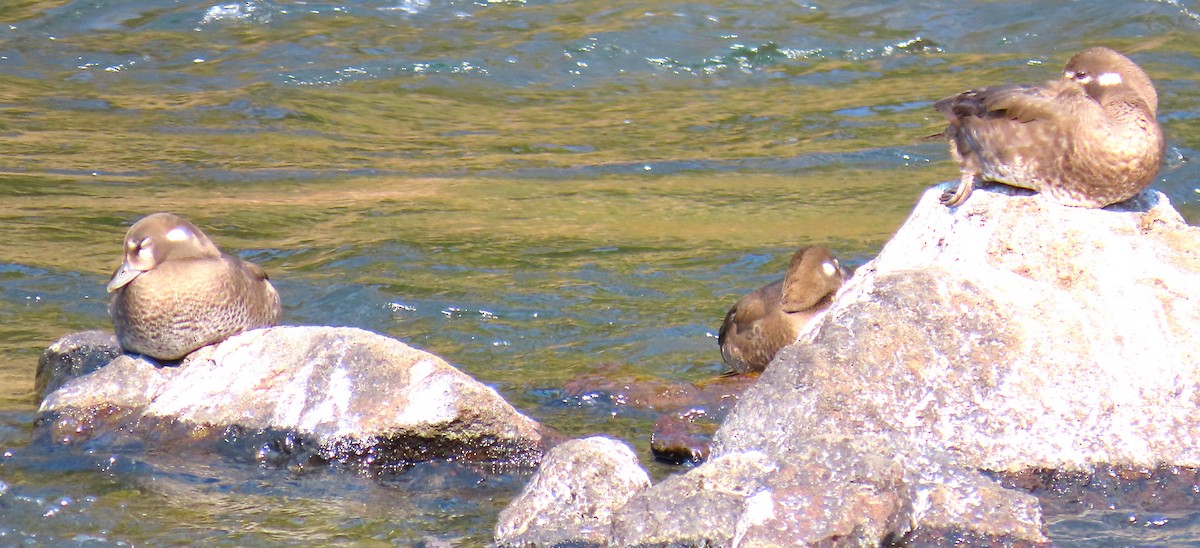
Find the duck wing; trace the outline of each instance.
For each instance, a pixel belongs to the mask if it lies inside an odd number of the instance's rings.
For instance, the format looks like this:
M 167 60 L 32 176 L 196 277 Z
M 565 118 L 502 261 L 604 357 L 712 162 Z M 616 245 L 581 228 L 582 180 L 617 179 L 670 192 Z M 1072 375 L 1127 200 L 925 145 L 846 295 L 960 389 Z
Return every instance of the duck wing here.
M 1063 114 L 1062 102 L 1086 94 L 1082 86 L 1072 81 L 1059 80 L 1040 85 L 1011 84 L 993 86 L 976 90 L 972 90 L 937 101 L 933 107 L 954 124 L 970 118 L 991 119 L 1002 118 L 1020 122 L 1028 122 L 1036 120 L 1051 120 Z

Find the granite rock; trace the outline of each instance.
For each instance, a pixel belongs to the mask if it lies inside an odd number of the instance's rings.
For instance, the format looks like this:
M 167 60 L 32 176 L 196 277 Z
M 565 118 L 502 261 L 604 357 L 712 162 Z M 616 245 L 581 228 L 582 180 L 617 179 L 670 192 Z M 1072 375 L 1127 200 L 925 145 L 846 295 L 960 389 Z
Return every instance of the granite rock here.
M 566 442 L 548 451 L 538 470 L 520 495 L 500 514 L 495 537 L 500 546 L 546 546 L 567 544 L 584 545 L 605 543 L 610 535 L 610 526 L 613 512 L 623 506 L 634 495 L 650 486 L 649 476 L 638 464 L 637 456 L 622 442 L 603 437 L 592 437 Z
M 895 453 L 895 445 L 875 440 L 831 437 L 810 439 L 807 447 L 790 454 L 771 455 L 758 451 L 733 452 L 720 455 L 687 473 L 672 477 L 638 494 L 614 516 L 612 546 L 664 545 L 745 546 L 870 545 L 908 542 L 912 539 L 965 539 L 975 543 L 1044 542 L 1040 509 L 1034 495 L 1004 488 L 981 474 L 958 467 L 943 459 Z
M 1145 193 L 1137 200 L 1102 210 L 1069 207 L 996 185 L 976 194 L 968 204 L 953 210 L 938 209 L 936 189 L 927 193 L 912 215 L 876 258 L 859 269 L 804 344 L 787 348 L 737 406 L 714 437 L 714 453 L 759 449 L 774 454 L 795 450 L 817 433 L 840 432 L 863 436 L 895 436 L 918 450 L 950 452 L 965 467 L 1006 472 L 1031 469 L 1086 470 L 1097 464 L 1153 467 L 1161 463 L 1200 467 L 1200 329 L 1200 299 L 1193 298 L 1200 285 L 1200 229 L 1188 226 L 1160 193 Z
M 117 432 L 158 443 L 191 442 L 201 439 L 262 438 L 294 452 L 297 444 L 311 448 L 307 454 L 318 460 L 385 466 L 445 458 L 468 462 L 525 465 L 536 465 L 544 446 L 543 428 L 514 409 L 494 391 L 437 357 L 388 337 L 353 328 L 313 327 L 274 327 L 246 332 L 192 353 L 177 366 L 167 367 L 137 356 L 123 355 L 93 372 L 68 380 L 43 400 L 39 414 L 39 429 L 54 443 L 74 443 Z

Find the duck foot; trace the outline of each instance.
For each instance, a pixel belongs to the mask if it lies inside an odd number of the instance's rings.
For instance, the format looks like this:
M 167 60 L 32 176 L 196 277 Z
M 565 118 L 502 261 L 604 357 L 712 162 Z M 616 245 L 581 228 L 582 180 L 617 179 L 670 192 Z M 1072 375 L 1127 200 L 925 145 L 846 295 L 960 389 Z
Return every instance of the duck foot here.
M 940 203 L 947 207 L 957 207 L 961 205 L 968 199 L 972 192 L 974 184 L 973 177 L 964 176 L 957 187 L 951 190 L 947 190 L 942 193 L 939 199 Z

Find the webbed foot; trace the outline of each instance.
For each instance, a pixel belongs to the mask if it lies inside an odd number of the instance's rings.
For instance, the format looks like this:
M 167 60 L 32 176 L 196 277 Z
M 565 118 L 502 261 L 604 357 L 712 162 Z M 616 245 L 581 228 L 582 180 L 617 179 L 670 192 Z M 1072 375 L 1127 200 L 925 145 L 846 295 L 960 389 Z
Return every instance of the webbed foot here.
M 944 191 L 938 200 L 947 207 L 957 207 L 961 205 L 968 199 L 972 192 L 974 184 L 973 177 L 963 177 L 958 186 L 953 189 Z

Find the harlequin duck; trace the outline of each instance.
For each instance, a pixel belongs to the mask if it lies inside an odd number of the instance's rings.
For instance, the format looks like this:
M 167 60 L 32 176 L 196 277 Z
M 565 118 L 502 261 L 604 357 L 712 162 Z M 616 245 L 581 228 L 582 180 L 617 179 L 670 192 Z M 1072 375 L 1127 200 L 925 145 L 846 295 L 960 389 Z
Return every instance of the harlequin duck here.
M 815 315 L 829 307 L 833 296 L 844 282 L 845 273 L 829 249 L 823 246 L 803 247 L 793 255 L 785 277 L 745 295 L 728 311 L 719 332 L 718 341 L 724 361 L 738 373 L 763 371 L 781 348 L 795 342 L 801 330 Z
M 265 272 L 256 265 L 222 253 L 202 231 L 181 217 L 166 213 L 155 213 L 140 220 L 129 229 L 124 240 L 124 261 L 107 285 L 108 292 L 113 293 L 109 308 L 119 342 L 124 350 L 163 360 L 177 360 L 203 346 L 215 343 L 246 330 L 276 325 L 281 312 L 280 301 Z
M 959 161 L 962 172 L 959 187 L 940 196 L 942 203 L 952 208 L 965 202 L 976 182 L 992 181 L 1037 191 L 1064 205 L 1097 208 L 1130 199 L 1151 184 L 1157 175 L 1164 155 L 1164 138 L 1156 120 L 1157 96 L 1153 84 L 1144 71 L 1125 56 L 1105 47 L 1094 47 L 1075 54 L 1066 65 L 1062 78 L 1039 85 L 1001 85 L 973 90 L 938 101 L 933 107 L 950 121 L 942 135 L 949 140 L 952 153 Z

